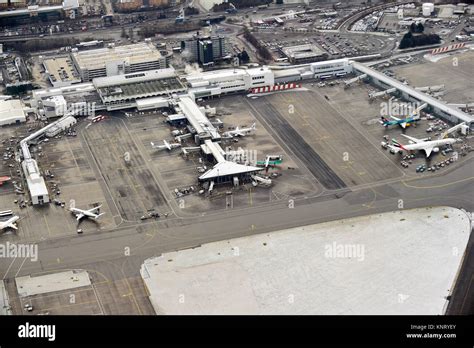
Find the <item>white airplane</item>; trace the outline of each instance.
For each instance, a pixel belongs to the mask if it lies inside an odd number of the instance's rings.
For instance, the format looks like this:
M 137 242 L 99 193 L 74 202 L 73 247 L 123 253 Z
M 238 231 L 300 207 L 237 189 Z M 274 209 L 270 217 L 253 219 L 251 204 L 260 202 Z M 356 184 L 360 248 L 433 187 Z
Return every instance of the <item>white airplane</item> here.
M 88 210 L 84 210 L 77 208 L 72 207 L 69 209 L 72 213 L 76 215 L 76 220 L 79 221 L 84 217 L 91 218 L 95 220 L 96 220 L 101 216 L 105 214 L 106 213 L 99 213 L 100 209 L 102 205 L 98 206 Z
M 397 153 L 397 152 L 401 153 L 403 151 L 412 151 L 421 150 L 425 151 L 426 157 L 430 156 L 432 152 L 436 153 L 439 152 L 439 147 L 444 145 L 453 144 L 460 140 L 452 138 L 433 140 L 429 140 L 427 141 L 423 139 L 419 139 L 402 134 L 401 135 L 410 140 L 410 144 L 404 145 L 400 144 L 399 142 L 392 138 L 392 145 L 387 145 L 393 152 Z
M 224 137 L 232 137 L 245 136 L 252 132 L 256 130 L 256 123 L 254 123 L 250 126 L 252 127 L 245 128 L 241 128 L 237 127 L 233 130 L 228 131 L 223 133 Z
M 155 149 L 161 150 L 166 149 L 170 151 L 173 149 L 181 147 L 181 144 L 179 143 L 169 143 L 165 140 L 163 140 L 163 145 L 157 145 L 152 142 L 151 143 L 152 148 Z
M 15 224 L 16 221 L 19 220 L 19 216 L 14 216 L 9 219 L 9 220 L 2 222 L 0 222 L 0 230 L 3 230 L 9 228 L 16 230 L 18 230 L 18 228 Z

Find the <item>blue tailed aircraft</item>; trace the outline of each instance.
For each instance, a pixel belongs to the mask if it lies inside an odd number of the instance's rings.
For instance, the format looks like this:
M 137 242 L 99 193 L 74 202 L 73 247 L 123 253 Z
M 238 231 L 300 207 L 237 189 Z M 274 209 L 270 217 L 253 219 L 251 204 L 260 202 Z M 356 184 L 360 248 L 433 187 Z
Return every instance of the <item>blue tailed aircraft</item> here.
M 410 116 L 404 119 L 401 119 L 394 116 L 390 116 L 391 120 L 388 119 L 381 115 L 381 119 L 380 123 L 385 127 L 387 127 L 393 125 L 398 125 L 402 128 L 404 129 L 414 123 L 418 121 L 419 121 L 420 117 L 418 115 L 414 116 Z

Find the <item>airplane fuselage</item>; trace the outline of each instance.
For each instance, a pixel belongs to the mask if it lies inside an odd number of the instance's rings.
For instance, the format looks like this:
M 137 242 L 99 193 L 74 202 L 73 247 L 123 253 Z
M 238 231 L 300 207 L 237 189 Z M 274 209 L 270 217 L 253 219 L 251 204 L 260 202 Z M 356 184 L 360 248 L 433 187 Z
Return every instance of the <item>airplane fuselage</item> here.
M 449 145 L 453 144 L 457 142 L 457 140 L 452 138 L 447 139 L 441 139 L 435 140 L 425 141 L 418 143 L 404 145 L 400 144 L 391 145 L 390 147 L 391 149 L 400 153 L 403 151 L 414 151 L 421 150 L 425 151 L 426 157 L 429 157 L 433 152 L 435 153 L 439 151 L 439 147 L 445 145 Z
M 15 222 L 19 220 L 19 216 L 13 216 L 13 217 L 6 221 L 0 222 L 0 230 L 3 230 L 8 228 L 17 229 L 16 225 L 14 225 Z

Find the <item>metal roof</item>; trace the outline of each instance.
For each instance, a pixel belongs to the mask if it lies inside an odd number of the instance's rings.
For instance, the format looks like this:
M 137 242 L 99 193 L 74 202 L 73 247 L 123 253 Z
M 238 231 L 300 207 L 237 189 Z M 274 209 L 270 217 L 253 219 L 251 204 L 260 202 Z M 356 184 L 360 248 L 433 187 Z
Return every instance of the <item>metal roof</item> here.
M 211 135 L 212 138 L 220 138 L 220 135 L 215 127 L 211 123 L 205 115 L 199 108 L 192 98 L 188 96 L 183 96 L 179 98 L 178 105 L 181 111 L 186 117 L 191 125 L 196 131 L 199 134 L 207 132 Z
M 213 179 L 219 177 L 242 174 L 245 173 L 250 173 L 259 171 L 264 170 L 264 168 L 244 165 L 233 162 L 228 161 L 224 161 L 218 163 L 211 169 L 199 177 L 199 180 L 208 180 Z

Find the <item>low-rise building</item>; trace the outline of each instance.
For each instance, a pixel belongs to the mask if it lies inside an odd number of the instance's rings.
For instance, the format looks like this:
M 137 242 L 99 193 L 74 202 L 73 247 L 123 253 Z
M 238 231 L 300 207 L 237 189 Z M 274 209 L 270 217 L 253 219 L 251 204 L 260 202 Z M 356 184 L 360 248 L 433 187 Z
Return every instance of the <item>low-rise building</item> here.
M 267 67 L 258 67 L 260 68 L 244 69 L 226 69 L 201 73 L 191 74 L 185 77 L 191 92 L 197 97 L 207 97 L 216 95 L 248 91 L 255 87 L 274 86 L 274 73 Z
M 328 58 L 328 54 L 320 49 L 316 46 L 312 44 L 305 44 L 303 45 L 291 46 L 282 48 L 282 52 L 288 59 L 291 63 L 296 64 L 301 64 L 318 61 L 324 60 Z
M 143 7 L 143 0 L 118 0 L 116 4 L 118 10 L 121 11 L 131 11 L 139 9 L 142 5 Z
M 5 100 L 0 99 L 0 126 L 8 125 L 13 124 L 17 124 L 26 121 L 26 115 L 22 105 L 21 101 L 17 99 L 13 99 Z

